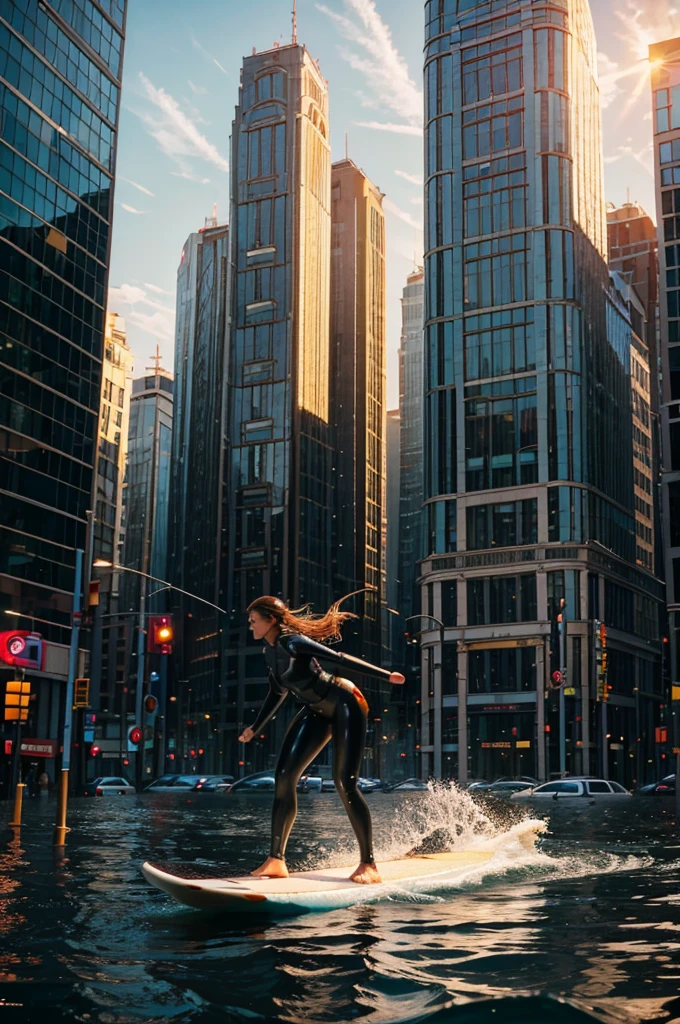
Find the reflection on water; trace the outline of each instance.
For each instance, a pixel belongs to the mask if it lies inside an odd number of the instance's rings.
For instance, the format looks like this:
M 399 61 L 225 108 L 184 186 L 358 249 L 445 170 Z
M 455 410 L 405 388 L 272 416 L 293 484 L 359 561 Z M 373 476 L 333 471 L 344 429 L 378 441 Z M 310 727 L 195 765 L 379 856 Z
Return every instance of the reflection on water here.
M 658 801 L 628 800 L 625 807 L 550 808 L 549 833 L 540 852 L 478 883 L 411 896 L 398 894 L 383 902 L 275 922 L 212 917 L 182 908 L 144 882 L 138 868 L 144 859 L 206 860 L 228 865 L 233 873 L 245 872 L 266 854 L 270 797 L 216 797 L 207 795 L 177 802 L 177 797 L 73 801 L 66 857 L 55 862 L 51 847 L 54 804 L 28 802 L 20 840 L 6 827 L 0 834 L 0 1024 L 12 1021 L 191 1022 L 233 1021 L 338 1022 L 446 1022 L 549 1021 L 668 1022 L 680 1019 L 680 852 L 670 808 Z M 446 830 L 451 844 L 466 848 L 511 826 L 521 813 L 513 806 L 481 811 L 467 797 L 443 792 L 430 796 L 377 794 L 370 798 L 381 853 L 404 852 L 434 826 Z M 291 841 L 290 858 L 295 867 L 354 859 L 345 818 L 334 794 L 310 794 L 300 799 L 300 815 Z

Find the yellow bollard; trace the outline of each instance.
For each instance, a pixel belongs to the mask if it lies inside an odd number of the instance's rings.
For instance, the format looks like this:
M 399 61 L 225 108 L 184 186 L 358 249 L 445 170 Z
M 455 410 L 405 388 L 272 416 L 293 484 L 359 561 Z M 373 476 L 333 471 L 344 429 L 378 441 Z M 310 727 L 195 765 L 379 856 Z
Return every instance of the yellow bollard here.
M 19 782 L 16 787 L 14 805 L 13 820 L 9 822 L 9 825 L 13 827 L 20 827 L 21 825 L 23 795 L 23 791 L 26 787 L 24 783 Z
M 57 818 L 54 831 L 53 844 L 56 847 L 65 847 L 66 835 L 70 830 L 66 825 L 68 793 L 69 771 L 62 769 L 59 785 L 58 795 Z

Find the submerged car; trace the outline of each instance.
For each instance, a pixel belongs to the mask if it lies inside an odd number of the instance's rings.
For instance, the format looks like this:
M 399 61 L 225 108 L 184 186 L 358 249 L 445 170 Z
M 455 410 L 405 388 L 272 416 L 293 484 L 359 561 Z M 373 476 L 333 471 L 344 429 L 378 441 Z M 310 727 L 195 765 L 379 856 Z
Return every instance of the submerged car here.
M 409 778 L 393 785 L 389 788 L 388 792 L 427 791 L 429 790 L 428 783 L 418 778 Z
M 549 799 L 554 801 L 573 800 L 583 800 L 596 801 L 629 798 L 632 794 L 617 782 L 608 780 L 587 778 L 568 778 L 549 782 L 534 788 L 524 790 L 512 794 L 511 800 L 515 801 L 528 800 L 544 801 Z
M 272 791 L 275 787 L 275 775 L 273 770 L 251 774 L 235 781 L 224 790 L 225 793 L 242 792 Z
M 146 787 L 144 793 L 172 792 L 170 793 L 187 792 L 198 789 L 201 784 L 207 782 L 208 776 L 192 775 L 165 775 L 156 780 Z
M 676 774 L 670 774 L 659 781 L 644 786 L 640 789 L 640 793 L 647 795 L 655 795 L 659 796 L 668 795 L 675 795 L 676 787 Z
M 86 785 L 83 790 L 82 796 L 110 796 L 131 795 L 135 793 L 135 788 L 127 779 L 120 777 L 99 777 Z

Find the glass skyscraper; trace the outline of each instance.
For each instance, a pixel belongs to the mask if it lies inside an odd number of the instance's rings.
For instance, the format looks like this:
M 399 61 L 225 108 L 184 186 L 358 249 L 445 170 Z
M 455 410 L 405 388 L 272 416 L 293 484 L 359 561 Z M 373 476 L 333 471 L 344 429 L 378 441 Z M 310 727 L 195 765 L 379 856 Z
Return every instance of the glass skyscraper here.
M 171 553 L 168 578 L 178 587 L 221 607 L 226 571 L 224 517 L 227 510 L 224 488 L 226 453 L 226 365 L 228 346 L 229 282 L 229 228 L 210 217 L 203 229 L 190 235 L 183 249 L 177 275 L 177 305 L 174 377 L 173 440 L 170 522 Z M 223 746 L 217 726 L 223 720 L 222 689 L 224 619 L 216 610 L 174 592 L 173 605 L 177 620 L 175 655 L 180 720 L 193 722 L 183 734 L 177 759 L 192 748 L 205 750 L 199 771 L 220 771 Z M 189 764 L 180 761 L 176 770 L 189 770 Z
M 680 746 L 680 37 L 651 46 L 649 53 L 652 78 L 655 178 L 658 233 L 660 359 L 662 375 L 661 416 L 662 452 L 662 489 L 665 560 L 670 649 L 669 666 L 675 722 L 674 747 Z M 680 770 L 680 755 L 676 764 Z
M 246 627 L 247 604 L 262 593 L 280 596 L 295 607 L 309 602 L 322 612 L 331 602 L 331 531 L 329 364 L 330 218 L 331 172 L 327 86 L 318 66 L 303 45 L 291 44 L 245 57 L 232 132 L 232 190 L 230 220 L 232 279 L 227 428 L 230 449 L 227 482 L 228 503 L 228 575 L 223 605 L 229 612 L 226 725 L 232 738 L 240 724 L 249 722 L 267 689 L 261 644 L 253 643 Z M 247 748 L 246 758 L 263 756 L 264 744 Z M 275 729 L 268 729 L 268 743 L 276 744 Z
M 441 616 L 445 601 L 456 624 L 445 631 L 442 651 L 435 630 L 424 635 L 422 748 L 426 767 L 461 779 L 527 772 L 544 778 L 563 764 L 571 772 L 605 771 L 627 783 L 643 775 L 636 706 L 640 693 L 660 703 L 659 582 L 636 561 L 631 313 L 610 283 L 606 262 L 606 233 L 596 46 L 588 0 L 431 0 L 426 4 L 425 559 L 422 565 L 423 610 Z M 563 599 L 567 624 L 564 712 L 550 681 L 560 665 L 554 627 Z M 608 660 L 607 685 L 598 687 L 594 634 L 599 622 L 605 623 Z
M 333 571 L 334 597 L 338 599 L 356 590 L 372 588 L 346 604 L 346 609 L 359 614 L 360 619 L 347 623 L 343 636 L 343 649 L 380 665 L 383 653 L 383 623 L 386 594 L 386 496 L 385 492 L 386 448 L 385 226 L 381 192 L 349 158 L 332 164 L 331 251 L 331 384 L 330 391 L 333 450 Z
M 36 681 L 38 718 L 29 726 L 36 737 L 56 736 L 59 694 L 67 669 L 76 548 L 86 548 L 87 511 L 91 510 L 97 447 L 114 176 L 126 9 L 125 0 L 4 0 L 0 25 L 0 404 L 0 611 L 13 611 L 16 626 L 39 631 L 49 643 L 47 673 Z
M 400 471 L 399 540 L 399 583 L 398 606 L 403 620 L 420 611 L 420 589 L 417 582 L 419 574 L 418 561 L 422 556 L 423 457 L 423 333 L 424 311 L 424 270 L 419 267 L 409 274 L 401 298 L 402 322 L 399 356 Z M 415 621 L 411 627 L 415 632 L 420 626 Z

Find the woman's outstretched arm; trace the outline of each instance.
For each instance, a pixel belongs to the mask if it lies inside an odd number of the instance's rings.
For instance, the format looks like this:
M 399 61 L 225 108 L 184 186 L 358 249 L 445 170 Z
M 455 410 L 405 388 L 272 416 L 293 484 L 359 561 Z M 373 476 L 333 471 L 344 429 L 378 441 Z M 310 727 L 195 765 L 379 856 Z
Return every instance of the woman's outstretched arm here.
M 353 670 L 362 674 L 396 682 L 392 677 L 399 674 L 364 661 L 351 655 L 337 651 L 301 635 L 287 635 L 279 637 L 279 641 L 293 656 L 300 655 L 307 655 L 325 660 L 327 662 L 344 666 L 349 670 Z M 399 681 L 403 682 L 403 676 Z

